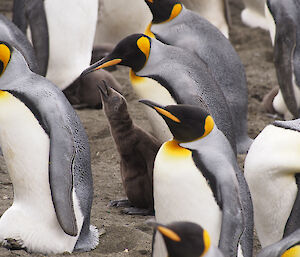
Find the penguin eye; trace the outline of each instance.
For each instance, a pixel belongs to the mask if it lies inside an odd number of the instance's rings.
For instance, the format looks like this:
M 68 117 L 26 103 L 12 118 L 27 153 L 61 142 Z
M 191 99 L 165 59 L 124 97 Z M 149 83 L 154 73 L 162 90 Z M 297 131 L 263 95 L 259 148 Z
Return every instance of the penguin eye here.
M 0 45 L 0 77 L 3 74 L 11 58 L 11 50 L 6 44 L 2 43 Z

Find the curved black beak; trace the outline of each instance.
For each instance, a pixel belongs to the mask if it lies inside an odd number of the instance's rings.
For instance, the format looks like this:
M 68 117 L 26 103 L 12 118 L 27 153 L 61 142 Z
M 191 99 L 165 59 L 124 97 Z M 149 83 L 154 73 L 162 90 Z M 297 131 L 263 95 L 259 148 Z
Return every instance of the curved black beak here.
M 81 73 L 81 77 L 86 75 L 91 72 L 104 68 L 116 65 L 123 61 L 122 60 L 122 59 L 117 58 L 113 58 L 109 55 L 103 58 L 99 61 L 92 65 Z

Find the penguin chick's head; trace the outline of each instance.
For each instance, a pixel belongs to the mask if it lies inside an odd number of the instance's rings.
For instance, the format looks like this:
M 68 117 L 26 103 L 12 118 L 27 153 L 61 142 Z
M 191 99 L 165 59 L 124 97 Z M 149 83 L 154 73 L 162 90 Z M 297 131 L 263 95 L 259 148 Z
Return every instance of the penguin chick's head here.
M 81 76 L 83 76 L 88 73 L 93 71 L 107 67 L 113 66 L 117 64 L 127 66 L 131 68 L 136 72 L 142 69 L 146 63 L 148 59 L 150 53 L 151 45 L 151 39 L 147 36 L 143 34 L 134 34 L 125 38 L 118 43 L 111 53 L 85 70 Z
M 201 226 L 195 223 L 189 222 L 175 222 L 165 226 L 157 223 L 155 225 L 156 230 L 162 234 L 168 253 L 168 257 L 194 257 L 205 256 L 210 247 L 210 238 L 208 233 L 205 229 L 204 231 Z
M 8 43 L 0 41 L 0 76 L 4 73 L 7 66 L 11 58 L 12 52 L 12 48 Z
M 180 1 L 178 0 L 145 0 L 145 1 L 149 7 L 152 13 L 153 17 L 152 23 L 155 24 L 164 22 L 169 21 L 173 19 L 178 16 L 182 9 L 182 5 Z
M 186 105 L 177 105 L 161 106 L 153 102 L 146 100 L 141 100 L 139 101 L 147 105 L 156 110 L 157 113 L 164 119 L 168 126 L 176 141 L 183 142 L 189 142 L 207 136 L 212 130 L 214 126 L 214 122 L 212 117 L 210 116 L 208 112 L 203 109 L 196 106 Z
M 125 98 L 119 93 L 115 90 L 109 86 L 107 85 L 105 81 L 102 81 L 102 82 L 98 87 L 101 96 L 103 107 L 104 105 L 105 112 L 107 116 L 112 118 L 113 120 L 115 116 L 117 119 L 121 116 L 127 113 L 127 106 Z

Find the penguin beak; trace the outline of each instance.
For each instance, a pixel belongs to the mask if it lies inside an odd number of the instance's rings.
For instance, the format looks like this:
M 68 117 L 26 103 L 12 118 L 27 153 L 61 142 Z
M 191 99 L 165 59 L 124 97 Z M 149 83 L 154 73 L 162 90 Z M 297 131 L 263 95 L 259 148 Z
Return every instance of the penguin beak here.
M 147 224 L 160 232 L 163 236 L 168 238 L 172 240 L 172 241 L 179 242 L 181 241 L 181 239 L 178 234 L 173 231 L 166 226 L 160 223 L 154 222 L 156 221 L 150 220 L 152 221 L 148 221 Z
M 91 72 L 104 68 L 116 65 L 123 61 L 121 60 L 123 59 L 114 58 L 112 59 L 108 54 L 108 56 L 103 58 L 99 61 L 92 65 L 90 67 L 83 71 L 81 75 L 80 76 L 82 77 L 86 75 Z
M 101 96 L 102 100 L 107 99 L 109 96 L 111 92 L 111 88 L 108 86 L 104 80 L 102 80 L 102 84 L 98 85 L 97 86 Z
M 147 100 L 140 100 L 138 101 L 152 108 L 158 112 L 161 116 L 164 116 L 178 123 L 182 122 L 174 115 L 165 109 L 165 107 L 159 105 L 151 101 Z

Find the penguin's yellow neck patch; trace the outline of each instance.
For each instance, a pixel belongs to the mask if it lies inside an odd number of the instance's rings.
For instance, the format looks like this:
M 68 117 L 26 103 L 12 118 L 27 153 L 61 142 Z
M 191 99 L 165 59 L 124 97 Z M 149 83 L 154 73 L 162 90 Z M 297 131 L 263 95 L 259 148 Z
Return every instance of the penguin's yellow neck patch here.
M 199 138 L 203 138 L 205 137 L 213 130 L 214 126 L 214 122 L 213 118 L 209 115 L 208 115 L 205 120 L 205 130 L 204 134 Z
M 145 54 L 146 58 L 146 60 L 148 60 L 150 52 L 150 48 L 151 46 L 149 38 L 143 36 L 141 37 L 137 40 L 137 45 L 140 50 Z
M 151 30 L 152 24 L 152 23 L 151 21 L 144 32 L 144 34 L 151 38 L 155 38 L 155 36 L 152 32 Z
M 1 45 L 0 43 L 0 60 L 2 63 L 2 67 L 0 66 L 1 70 L 0 68 L 0 77 L 3 74 L 10 60 L 11 56 L 11 49 L 10 51 L 9 47 L 2 43 Z
M 286 251 L 285 252 L 281 257 L 300 257 L 300 245 L 297 245 L 291 248 Z
M 204 248 L 203 254 L 200 256 L 205 256 L 205 255 L 208 251 L 210 247 L 211 244 L 210 237 L 207 231 L 205 230 L 203 230 L 203 234 Z
M 180 146 L 179 144 L 180 143 L 175 140 L 172 140 L 165 143 L 164 142 L 163 148 L 163 152 L 168 155 L 170 156 L 177 157 L 187 157 L 192 155 L 192 152 L 187 149 Z
M 5 91 L 0 90 L 0 99 L 1 99 L 5 98 L 9 96 L 9 93 Z
M 144 78 L 136 75 L 134 71 L 131 69 L 130 70 L 130 74 L 129 74 L 131 82 L 133 85 L 137 84 L 142 83 L 144 82 Z
M 182 10 L 182 5 L 178 3 L 179 4 L 174 5 L 173 9 L 172 10 L 171 14 L 169 18 L 166 22 L 173 20 L 173 19 L 179 15 Z

